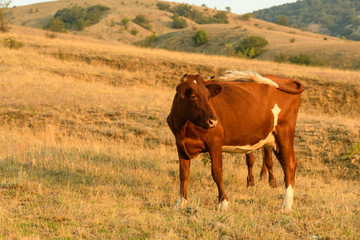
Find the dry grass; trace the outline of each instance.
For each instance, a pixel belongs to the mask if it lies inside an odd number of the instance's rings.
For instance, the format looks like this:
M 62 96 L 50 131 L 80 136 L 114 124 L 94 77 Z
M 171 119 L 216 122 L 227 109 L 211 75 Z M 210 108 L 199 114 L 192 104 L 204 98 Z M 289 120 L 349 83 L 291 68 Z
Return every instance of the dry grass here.
M 43 31 L 16 27 L 8 34 L 0 35 L 0 41 L 10 35 L 24 42 L 25 46 L 18 50 L 10 50 L 0 45 L 0 179 L 0 237 L 7 239 L 46 239 L 50 238 L 89 239 L 307 239 L 358 239 L 360 230 L 360 188 L 359 155 L 343 159 L 353 144 L 360 141 L 359 73 L 322 68 L 312 68 L 222 57 L 144 49 L 80 36 L 59 35 L 55 40 L 47 38 Z M 302 79 L 306 86 L 297 126 L 296 149 L 299 162 L 296 181 L 294 210 L 288 213 L 280 212 L 279 207 L 284 193 L 283 186 L 272 190 L 266 183 L 257 181 L 254 188 L 246 189 L 246 163 L 243 155 L 224 154 L 224 179 L 231 206 L 228 212 L 216 212 L 217 190 L 211 176 L 209 164 L 204 165 L 200 157 L 192 161 L 189 190 L 190 208 L 175 211 L 172 206 L 178 194 L 179 181 L 177 157 L 173 137 L 165 122 L 171 104 L 175 86 L 183 72 L 218 74 L 227 68 L 252 69 L 264 74 L 271 73 Z M 280 165 L 275 162 L 275 175 L 279 186 L 283 185 L 283 175 Z M 256 153 L 256 174 L 260 169 L 260 155 Z

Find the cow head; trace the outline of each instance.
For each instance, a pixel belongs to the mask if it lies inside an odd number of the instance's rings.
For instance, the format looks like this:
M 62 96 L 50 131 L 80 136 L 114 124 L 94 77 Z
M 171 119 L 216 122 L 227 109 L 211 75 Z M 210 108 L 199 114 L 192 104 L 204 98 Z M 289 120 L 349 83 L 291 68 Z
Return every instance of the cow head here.
M 185 74 L 182 78 L 180 83 L 177 87 L 177 93 L 179 97 L 179 109 L 184 117 L 192 123 L 205 129 L 214 128 L 217 124 L 217 119 L 212 108 L 211 107 L 209 102 L 210 98 L 215 96 L 219 94 L 222 90 L 221 86 L 215 83 L 209 84 L 205 84 L 205 79 L 198 75 L 189 75 Z

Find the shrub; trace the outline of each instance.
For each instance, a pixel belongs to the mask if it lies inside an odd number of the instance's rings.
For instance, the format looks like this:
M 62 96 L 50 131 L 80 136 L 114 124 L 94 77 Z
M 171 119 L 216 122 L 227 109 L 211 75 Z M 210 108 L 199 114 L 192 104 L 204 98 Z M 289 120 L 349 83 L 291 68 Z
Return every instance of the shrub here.
M 128 19 L 130 18 L 125 17 L 123 19 L 122 17 L 121 23 L 124 27 L 126 30 L 128 28 L 130 20 Z
M 287 62 L 300 65 L 317 66 L 323 66 L 326 64 L 321 59 L 315 58 L 315 59 L 310 56 L 311 55 L 305 54 L 300 54 L 297 56 L 287 56 L 286 54 L 282 53 L 278 54 L 280 55 L 275 56 L 273 60 L 276 62 Z
M 24 46 L 24 43 L 20 41 L 19 41 L 14 37 L 8 37 L 6 38 L 5 38 L 3 42 L 4 46 L 10 49 L 18 49 Z
M 58 18 L 51 18 L 49 22 L 44 28 L 54 32 L 66 32 L 65 25 L 65 23 L 61 20 Z
M 160 2 L 159 2 L 155 5 L 157 6 L 159 10 L 163 10 L 168 11 L 170 10 L 170 6 L 168 3 Z
M 193 38 L 193 39 L 197 46 L 198 45 L 202 45 L 206 43 L 207 42 L 208 42 L 207 32 L 204 30 L 200 30 L 196 32 Z
M 137 29 L 133 29 L 129 32 L 133 35 L 136 36 L 138 34 L 138 30 Z
M 238 54 L 245 56 L 243 57 L 254 58 L 258 56 L 263 52 L 263 48 L 268 44 L 268 41 L 263 37 L 255 36 L 252 36 L 245 38 L 241 41 L 240 45 L 235 48 L 235 53 Z
M 150 35 L 145 38 L 145 40 L 138 42 L 137 45 L 143 47 L 154 48 L 155 46 L 155 42 L 157 39 L 157 37 L 155 33 L 154 33 Z
M 285 15 L 281 15 L 279 18 L 277 23 L 280 25 L 287 26 L 289 26 L 289 23 L 287 17 Z
M 8 25 L 6 17 L 6 13 L 8 9 L 8 7 L 11 2 L 12 1 L 0 0 L 0 32 L 5 32 L 9 31 L 10 27 Z
M 290 40 L 289 38 L 290 43 L 294 43 L 296 39 L 295 38 L 291 38 Z
M 276 62 L 280 62 L 279 63 L 283 62 L 287 62 L 288 60 L 288 59 L 287 55 L 283 53 L 279 53 L 279 54 L 275 56 L 273 60 Z
M 247 21 L 251 20 L 249 19 L 252 18 L 252 15 L 249 13 L 245 13 L 247 14 L 243 14 L 241 17 L 241 20 Z
M 45 37 L 52 39 L 56 38 L 57 36 L 58 35 L 54 33 L 56 32 L 50 32 L 52 33 L 46 32 L 45 35 Z
M 223 11 L 219 11 L 215 14 L 214 14 L 213 18 L 213 22 L 216 23 L 223 23 L 227 24 L 229 23 L 228 21 L 227 12 Z
M 177 29 L 186 28 L 187 26 L 187 21 L 183 18 L 181 18 L 178 14 L 174 14 L 173 19 L 173 28 Z
M 144 28 L 148 30 L 151 30 L 152 26 L 151 27 L 149 19 L 146 16 L 141 14 L 142 15 L 137 15 L 135 19 L 134 18 L 133 22 Z
M 49 22 L 44 28 L 52 31 L 65 32 L 66 29 L 82 31 L 85 27 L 93 25 L 99 22 L 105 11 L 109 10 L 108 6 L 98 5 L 92 6 L 86 9 L 75 5 L 70 8 L 65 8 L 57 11 L 53 18 Z

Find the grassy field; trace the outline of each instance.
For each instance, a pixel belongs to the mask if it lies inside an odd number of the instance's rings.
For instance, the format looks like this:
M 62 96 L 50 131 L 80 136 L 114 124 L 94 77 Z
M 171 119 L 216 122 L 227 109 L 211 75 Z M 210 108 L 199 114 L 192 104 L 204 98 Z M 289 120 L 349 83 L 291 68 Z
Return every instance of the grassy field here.
M 6 239 L 236 239 L 360 239 L 360 153 L 344 158 L 360 140 L 360 72 L 279 64 L 269 62 L 136 48 L 125 44 L 60 33 L 56 39 L 47 38 L 42 30 L 13 26 L 11 32 L 0 35 L 0 237 Z M 279 188 L 273 189 L 256 178 L 256 187 L 246 188 L 247 169 L 244 155 L 224 154 L 224 182 L 230 201 L 230 211 L 217 213 L 217 190 L 211 176 L 210 165 L 200 156 L 192 161 L 189 186 L 189 208 L 180 210 L 172 208 L 179 191 L 178 161 L 173 137 L 166 123 L 177 83 L 184 73 L 219 74 L 229 68 L 257 71 L 261 74 L 275 74 L 294 78 L 303 82 L 306 86 L 298 120 L 295 146 L 298 162 L 293 212 L 279 212 L 284 192 L 282 171 L 279 163 L 275 162 L 275 175 Z M 2 41 L 10 35 L 25 45 L 16 51 L 3 47 Z M 256 152 L 255 174 L 260 174 L 260 154 Z

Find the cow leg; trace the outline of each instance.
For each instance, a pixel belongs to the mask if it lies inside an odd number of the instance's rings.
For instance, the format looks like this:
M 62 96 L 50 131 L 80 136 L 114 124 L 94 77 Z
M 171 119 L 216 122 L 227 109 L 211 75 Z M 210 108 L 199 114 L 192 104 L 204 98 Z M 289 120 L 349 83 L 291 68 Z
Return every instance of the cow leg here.
M 265 163 L 267 170 L 268 168 L 269 176 L 269 185 L 274 188 L 278 187 L 277 186 L 275 178 L 273 172 L 273 164 L 272 153 L 272 149 L 270 148 L 264 148 L 263 151 L 263 166 Z
M 221 147 L 220 149 L 213 151 L 215 150 L 210 151 L 211 163 L 212 176 L 216 184 L 217 184 L 219 196 L 219 204 L 217 208 L 218 211 L 227 210 L 228 208 L 228 199 L 225 192 L 223 182 L 222 158 L 222 152 Z
M 265 180 L 266 178 L 266 174 L 267 176 L 268 169 L 265 163 L 266 161 L 266 151 L 265 153 L 266 149 L 264 147 L 262 150 L 263 155 L 263 159 L 262 168 L 260 174 L 260 180 Z
M 183 152 L 182 154 L 182 149 L 178 147 L 179 162 L 180 178 L 180 194 L 178 198 L 175 203 L 175 207 L 185 207 L 187 204 L 187 191 L 188 183 L 190 168 L 190 160 Z
M 255 184 L 254 181 L 254 177 L 252 171 L 254 163 L 255 158 L 252 152 L 246 154 L 246 162 L 248 169 L 247 183 L 247 187 L 252 186 L 256 185 Z
M 279 147 L 279 152 L 274 151 L 274 152 L 282 166 L 284 174 L 285 190 L 284 199 L 280 209 L 288 210 L 292 210 L 294 189 L 295 173 L 297 162 L 295 155 L 294 146 L 294 135 L 295 131 L 283 131 L 283 132 L 279 129 L 278 139 Z M 294 132 L 290 134 L 283 134 L 285 133 L 289 133 Z

